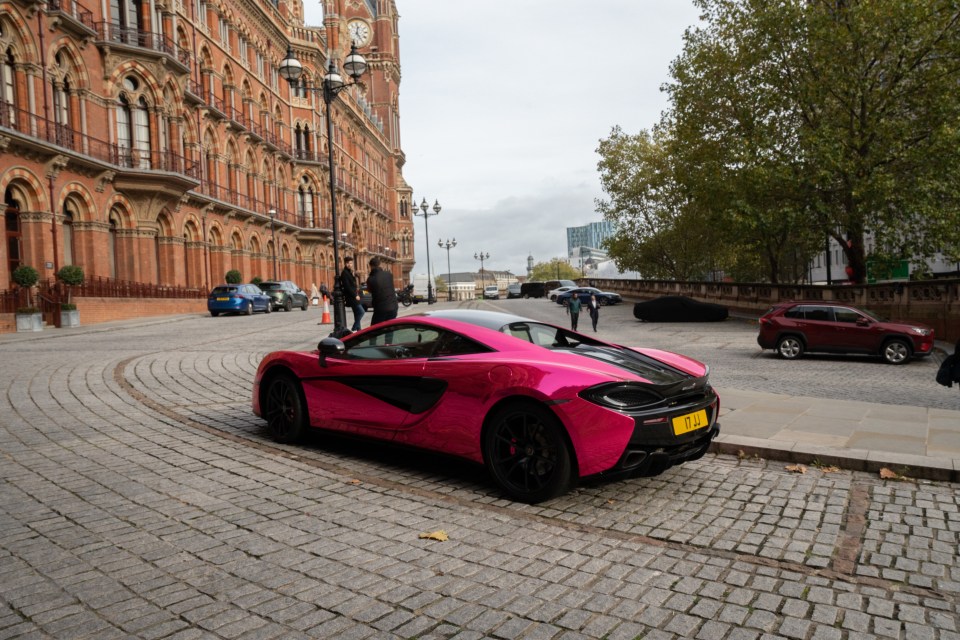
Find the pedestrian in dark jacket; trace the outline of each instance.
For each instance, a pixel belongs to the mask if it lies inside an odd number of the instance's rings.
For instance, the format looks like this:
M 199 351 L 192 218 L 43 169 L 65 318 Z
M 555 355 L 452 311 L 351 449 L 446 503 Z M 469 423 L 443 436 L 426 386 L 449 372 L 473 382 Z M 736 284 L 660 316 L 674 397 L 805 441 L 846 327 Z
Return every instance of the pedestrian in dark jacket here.
M 960 340 L 955 346 L 954 354 L 946 357 L 941 364 L 936 375 L 936 382 L 949 388 L 952 387 L 954 382 L 960 383 Z
M 367 287 L 371 295 L 373 311 L 371 325 L 396 318 L 398 311 L 398 303 L 392 273 L 380 268 L 380 261 L 378 257 L 373 257 L 369 262 L 371 269 L 367 282 Z
M 355 332 L 361 330 L 361 320 L 366 311 L 361 301 L 361 293 L 358 281 L 353 271 L 353 261 L 352 257 L 348 256 L 344 258 L 344 267 L 340 276 L 342 290 L 346 304 L 353 310 L 354 322 L 351 330 Z
M 597 332 L 597 327 L 599 316 L 599 303 L 594 294 L 591 294 L 590 299 L 588 303 L 588 311 L 591 318 L 592 326 L 594 331 Z
M 570 316 L 572 330 L 576 331 L 578 327 L 578 320 L 582 305 L 581 301 L 578 295 L 574 295 L 569 298 L 567 309 Z

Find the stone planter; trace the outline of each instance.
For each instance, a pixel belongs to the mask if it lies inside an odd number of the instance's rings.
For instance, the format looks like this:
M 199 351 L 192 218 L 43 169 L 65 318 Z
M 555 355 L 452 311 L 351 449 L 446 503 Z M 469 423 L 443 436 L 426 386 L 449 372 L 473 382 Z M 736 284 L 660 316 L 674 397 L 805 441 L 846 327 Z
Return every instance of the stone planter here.
M 61 328 L 76 327 L 80 326 L 80 321 L 79 310 L 61 310 L 60 314 Z
M 19 312 L 16 316 L 16 322 L 17 332 L 33 332 L 42 331 L 43 325 L 42 313 L 19 314 Z

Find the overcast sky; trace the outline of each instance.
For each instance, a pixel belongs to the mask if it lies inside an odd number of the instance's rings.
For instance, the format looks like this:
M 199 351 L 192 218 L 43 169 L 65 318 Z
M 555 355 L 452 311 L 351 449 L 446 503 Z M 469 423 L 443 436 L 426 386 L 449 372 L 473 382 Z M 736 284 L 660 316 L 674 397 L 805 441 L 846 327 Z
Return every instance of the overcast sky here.
M 403 171 L 417 201 L 441 202 L 441 214 L 428 218 L 431 270 L 435 276 L 447 273 L 447 251 L 436 246 L 439 239 L 457 238 L 457 246 L 449 251 L 452 272 L 480 270 L 474 253 L 490 253 L 483 267 L 525 275 L 528 254 L 538 263 L 566 255 L 566 228 L 601 220 L 593 201 L 603 197 L 597 170 L 599 142 L 618 124 L 629 134 L 653 127 L 668 104 L 659 86 L 668 79 L 669 63 L 681 53 L 683 31 L 697 22 L 697 13 L 689 0 L 397 0 L 402 78 L 400 88 L 401 141 L 407 160 Z M 417 273 L 427 273 L 424 218 L 415 218 Z M 307 0 L 307 24 L 318 24 L 320 11 Z

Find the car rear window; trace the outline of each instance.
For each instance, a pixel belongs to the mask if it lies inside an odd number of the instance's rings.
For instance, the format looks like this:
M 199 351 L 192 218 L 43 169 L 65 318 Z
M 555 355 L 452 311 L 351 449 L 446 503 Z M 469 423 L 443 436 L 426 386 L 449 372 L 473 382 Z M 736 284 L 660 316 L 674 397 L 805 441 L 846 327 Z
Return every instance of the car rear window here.
M 237 287 L 233 286 L 234 287 L 215 287 L 212 292 L 212 294 L 224 294 L 233 293 L 237 292 Z

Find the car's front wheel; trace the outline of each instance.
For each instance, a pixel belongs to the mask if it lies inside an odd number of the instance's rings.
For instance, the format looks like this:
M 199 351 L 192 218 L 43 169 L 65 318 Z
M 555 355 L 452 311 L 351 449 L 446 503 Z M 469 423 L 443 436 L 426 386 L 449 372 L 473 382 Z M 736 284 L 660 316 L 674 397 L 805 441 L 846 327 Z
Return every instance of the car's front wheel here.
M 265 312 L 265 313 L 269 313 L 268 314 L 272 312 L 272 304 L 269 300 L 266 305 Z
M 292 300 L 288 297 L 287 297 L 284 303 L 284 311 L 289 312 L 293 309 Z
M 911 350 L 908 344 L 903 339 L 892 339 L 885 343 L 882 350 L 882 355 L 885 361 L 890 364 L 903 364 L 910 360 L 911 354 Z
M 269 382 L 264 401 L 263 416 L 267 422 L 268 428 L 274 440 L 280 443 L 292 443 L 301 439 L 308 425 L 308 414 L 301 386 L 298 380 L 288 374 L 282 374 L 275 377 Z
M 601 297 L 599 299 L 598 297 L 598 302 L 599 306 L 606 306 L 609 304 L 609 300 L 607 298 Z
M 789 335 L 779 338 L 776 349 L 780 356 L 785 359 L 791 360 L 799 358 L 803 353 L 804 347 L 803 343 L 799 337 L 792 335 Z
M 483 437 L 483 457 L 488 470 L 495 483 L 512 499 L 532 504 L 551 499 L 565 493 L 573 485 L 573 467 L 571 454 L 559 420 L 544 407 L 533 403 L 523 402 L 504 406 L 491 416 Z
M 304 300 L 301 306 L 301 310 L 303 311 L 307 311 L 309 306 L 307 299 L 304 299 Z

